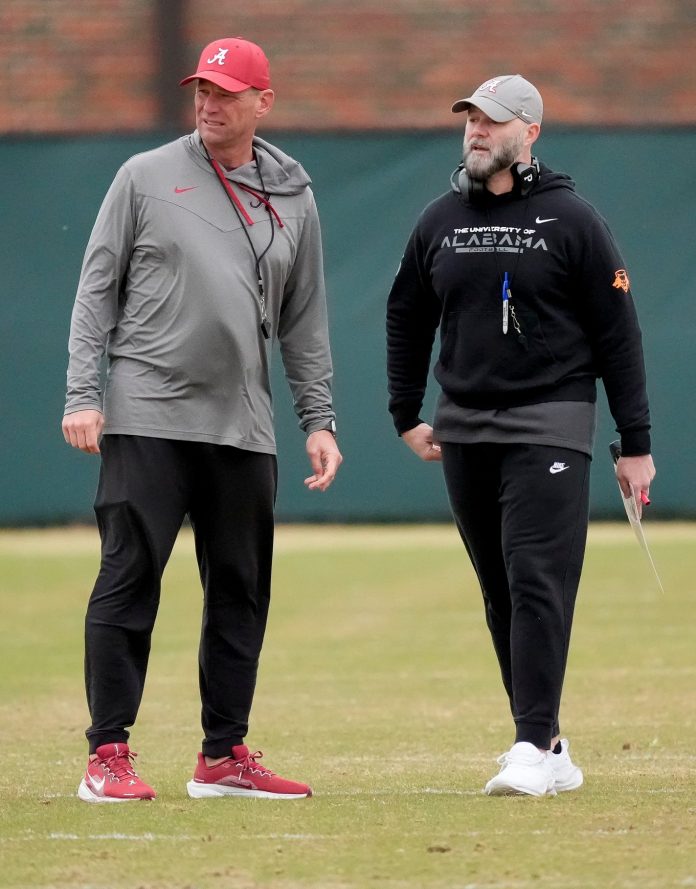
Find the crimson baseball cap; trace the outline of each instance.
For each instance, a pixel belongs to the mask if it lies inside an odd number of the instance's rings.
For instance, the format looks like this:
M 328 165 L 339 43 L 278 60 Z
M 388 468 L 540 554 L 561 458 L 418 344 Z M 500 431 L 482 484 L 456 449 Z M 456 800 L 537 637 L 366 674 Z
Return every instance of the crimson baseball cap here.
M 456 101 L 451 108 L 454 113 L 468 110 L 472 105 L 478 108 L 494 121 L 501 123 L 509 121 L 516 117 L 527 123 L 541 124 L 543 115 L 543 102 L 538 90 L 528 81 L 519 74 L 504 75 L 489 79 L 479 86 L 470 97 Z
M 180 81 L 180 85 L 184 85 L 196 79 L 207 80 L 230 92 L 240 92 L 251 87 L 263 90 L 270 88 L 270 68 L 269 61 L 260 47 L 255 44 L 240 37 L 220 39 L 209 44 L 202 51 L 196 72 Z

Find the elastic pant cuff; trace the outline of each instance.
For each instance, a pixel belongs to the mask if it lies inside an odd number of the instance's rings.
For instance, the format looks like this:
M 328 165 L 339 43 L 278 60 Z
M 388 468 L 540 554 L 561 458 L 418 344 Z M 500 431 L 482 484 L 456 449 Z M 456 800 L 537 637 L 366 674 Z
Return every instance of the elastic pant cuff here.
M 204 741 L 202 745 L 202 751 L 203 755 L 212 758 L 216 758 L 227 757 L 231 755 L 232 747 L 244 744 L 244 738 L 232 738 L 234 739 L 210 742 Z
M 114 743 L 123 744 L 128 744 L 129 734 L 128 732 L 119 733 L 117 732 L 110 732 L 109 734 L 96 736 L 92 735 L 88 735 L 89 755 L 96 754 L 97 748 L 105 744 L 110 744 Z
M 516 723 L 516 735 L 515 742 L 528 742 L 539 748 L 547 750 L 550 749 L 550 743 L 553 736 L 552 730 L 549 726 L 527 723 Z

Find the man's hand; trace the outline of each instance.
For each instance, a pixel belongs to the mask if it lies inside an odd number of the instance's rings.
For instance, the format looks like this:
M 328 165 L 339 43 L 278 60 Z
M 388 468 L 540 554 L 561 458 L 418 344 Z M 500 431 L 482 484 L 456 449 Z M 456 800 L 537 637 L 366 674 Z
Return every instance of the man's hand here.
M 642 516 L 642 494 L 649 498 L 649 486 L 656 473 L 651 455 L 620 457 L 616 465 L 616 476 L 623 495 L 627 498 L 633 495 L 636 503 L 638 516 Z
M 100 454 L 99 440 L 104 424 L 103 414 L 99 410 L 87 409 L 71 413 L 64 416 L 62 424 L 62 430 L 66 443 L 87 453 Z
M 327 430 L 318 430 L 308 435 L 306 449 L 314 475 L 305 479 L 304 484 L 311 490 L 325 491 L 332 483 L 343 459 L 332 433 Z
M 426 423 L 422 423 L 417 426 L 403 433 L 401 437 L 411 450 L 424 461 L 441 461 L 442 458 L 440 446 L 433 439 L 433 428 Z

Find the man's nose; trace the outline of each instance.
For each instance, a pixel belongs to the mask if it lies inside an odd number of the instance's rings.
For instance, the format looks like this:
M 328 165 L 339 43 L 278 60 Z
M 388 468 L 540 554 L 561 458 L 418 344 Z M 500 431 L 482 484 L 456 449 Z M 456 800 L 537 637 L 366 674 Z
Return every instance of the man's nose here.
M 212 111 L 216 110 L 219 106 L 218 98 L 210 92 L 205 98 L 203 104 L 203 108 L 208 111 Z
M 469 129 L 469 138 L 473 138 L 486 137 L 488 134 L 488 128 L 481 122 L 471 123 Z

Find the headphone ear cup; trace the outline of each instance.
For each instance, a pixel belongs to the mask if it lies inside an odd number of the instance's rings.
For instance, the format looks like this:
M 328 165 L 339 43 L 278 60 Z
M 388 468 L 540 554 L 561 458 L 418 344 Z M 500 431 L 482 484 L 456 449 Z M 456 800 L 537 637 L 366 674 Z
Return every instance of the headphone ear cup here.
M 459 190 L 465 201 L 473 202 L 484 193 L 485 187 L 482 181 L 473 179 L 469 177 L 464 166 L 461 164 L 458 174 L 458 182 Z
M 459 170 L 458 179 L 458 185 L 460 193 L 464 198 L 465 200 L 469 200 L 469 187 L 470 181 L 465 167 L 462 165 Z
M 523 163 L 514 164 L 511 169 L 515 180 L 522 195 L 526 195 L 534 186 L 538 180 L 539 176 L 539 166 L 537 161 L 533 158 L 533 163 L 530 165 Z

